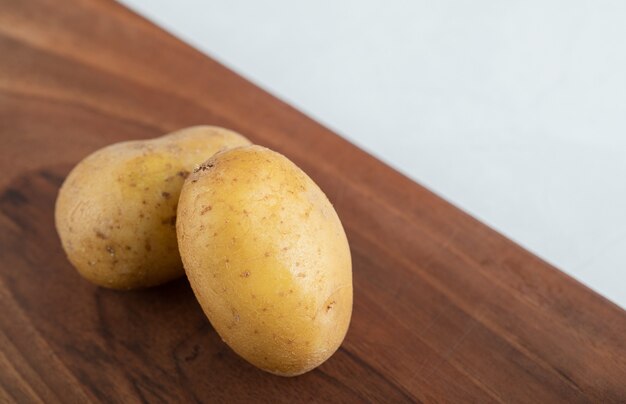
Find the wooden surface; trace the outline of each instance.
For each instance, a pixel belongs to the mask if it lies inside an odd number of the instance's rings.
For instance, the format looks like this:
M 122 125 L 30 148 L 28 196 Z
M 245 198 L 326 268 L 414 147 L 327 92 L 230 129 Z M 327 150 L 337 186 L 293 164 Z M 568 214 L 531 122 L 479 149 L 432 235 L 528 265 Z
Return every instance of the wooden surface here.
M 0 402 L 126 402 L 296 401 L 455 402 L 626 402 L 626 312 L 291 108 L 117 4 L 91 0 L 0 0 L 0 305 Z M 285 153 L 316 180 L 337 208 L 350 240 L 354 264 L 354 313 L 349 333 L 341 349 L 319 369 L 297 378 L 282 378 L 263 373 L 237 357 L 218 337 L 202 313 L 185 279 L 145 291 L 123 293 L 96 288 L 79 277 L 65 258 L 53 226 L 53 207 L 57 190 L 71 167 L 91 151 L 116 141 L 154 137 L 174 129 L 202 123 L 231 127 L 261 144 Z

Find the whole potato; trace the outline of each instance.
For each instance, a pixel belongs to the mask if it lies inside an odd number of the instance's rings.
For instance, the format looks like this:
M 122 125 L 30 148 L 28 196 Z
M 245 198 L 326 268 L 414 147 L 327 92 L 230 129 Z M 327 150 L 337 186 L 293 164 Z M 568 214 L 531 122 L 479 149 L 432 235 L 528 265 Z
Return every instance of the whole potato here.
M 181 276 L 184 272 L 178 251 L 175 231 L 176 213 L 179 193 L 186 177 L 199 164 L 220 150 L 250 144 L 243 136 L 222 128 L 206 126 L 198 126 L 177 131 L 165 136 L 150 140 L 117 143 L 98 150 L 79 163 L 70 173 L 61 188 L 56 203 L 55 218 L 57 230 L 69 260 L 83 276 L 95 284 L 116 289 L 130 289 L 157 285 Z
M 342 225 L 334 209 L 320 188 L 301 170 L 284 156 L 260 146 L 247 146 L 219 153 L 200 166 L 186 181 L 180 196 L 177 226 L 178 244 L 189 281 L 205 313 L 220 336 L 234 351 L 256 366 L 274 374 L 292 376 L 306 372 L 321 364 L 338 349 L 348 329 L 352 310 L 352 279 L 350 250 Z

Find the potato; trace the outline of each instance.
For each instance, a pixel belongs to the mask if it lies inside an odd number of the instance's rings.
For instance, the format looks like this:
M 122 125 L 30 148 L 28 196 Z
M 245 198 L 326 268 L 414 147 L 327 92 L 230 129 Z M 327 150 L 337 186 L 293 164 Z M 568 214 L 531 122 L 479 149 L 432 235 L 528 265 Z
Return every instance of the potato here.
M 220 150 L 251 143 L 242 136 L 226 129 L 207 126 L 199 126 L 181 130 L 152 140 L 122 142 L 100 149 L 83 160 L 71 171 L 60 190 L 56 204 L 55 218 L 57 230 L 69 260 L 83 276 L 95 284 L 116 289 L 131 289 L 157 285 L 181 276 L 184 272 L 178 251 L 175 230 L 176 212 L 179 194 L 185 178 L 195 167 Z
M 206 315 L 223 340 L 238 354 L 257 367 L 278 375 L 292 376 L 304 373 L 321 364 L 338 349 L 348 329 L 352 310 L 352 279 L 350 250 L 342 225 L 334 209 L 320 188 L 302 171 L 284 156 L 260 146 L 245 146 L 216 154 L 191 174 L 185 182 L 179 201 L 177 226 L 178 244 L 188 279 Z

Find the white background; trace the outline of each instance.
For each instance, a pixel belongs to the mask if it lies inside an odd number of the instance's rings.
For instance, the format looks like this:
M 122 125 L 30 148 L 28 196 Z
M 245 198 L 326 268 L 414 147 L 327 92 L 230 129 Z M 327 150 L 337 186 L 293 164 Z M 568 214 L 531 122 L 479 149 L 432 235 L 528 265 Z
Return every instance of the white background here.
M 278 1 L 122 0 L 127 5 L 328 126 L 412 178 L 420 182 L 626 309 L 626 1 L 381 1 Z

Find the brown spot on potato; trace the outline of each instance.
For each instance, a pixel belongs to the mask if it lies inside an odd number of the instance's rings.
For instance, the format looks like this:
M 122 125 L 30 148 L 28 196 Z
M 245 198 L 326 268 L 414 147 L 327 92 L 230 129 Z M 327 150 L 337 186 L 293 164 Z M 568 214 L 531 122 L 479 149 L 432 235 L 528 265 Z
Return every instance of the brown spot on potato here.
M 108 245 L 105 247 L 107 252 L 111 255 L 115 255 L 115 250 L 113 246 L 112 245 Z
M 98 230 L 95 230 L 96 237 L 100 238 L 101 239 L 106 240 L 108 238 L 105 234 Z
M 152 249 L 151 245 L 149 240 L 146 240 L 144 246 L 146 251 L 151 251 Z
M 182 170 L 178 172 L 177 175 L 182 178 L 185 179 L 189 176 L 190 172 L 186 170 Z
M 305 278 L 306 276 L 306 274 L 302 272 L 301 272 L 296 275 L 296 276 L 300 278 Z
M 207 212 L 212 210 L 212 206 L 210 205 L 206 205 L 208 206 L 204 206 L 201 211 L 200 214 L 203 215 Z
M 171 195 L 169 192 L 167 192 L 163 191 L 161 194 L 163 198 L 168 199 L 170 199 Z
M 194 170 L 194 173 L 196 173 L 200 171 L 205 171 L 215 166 L 211 163 L 204 163 L 206 164 L 202 164 Z
M 250 276 L 250 272 L 249 271 L 246 271 L 242 272 L 240 276 L 244 278 L 248 278 Z
M 336 302 L 334 300 L 330 302 L 326 307 L 326 312 L 328 312 L 332 309 Z

